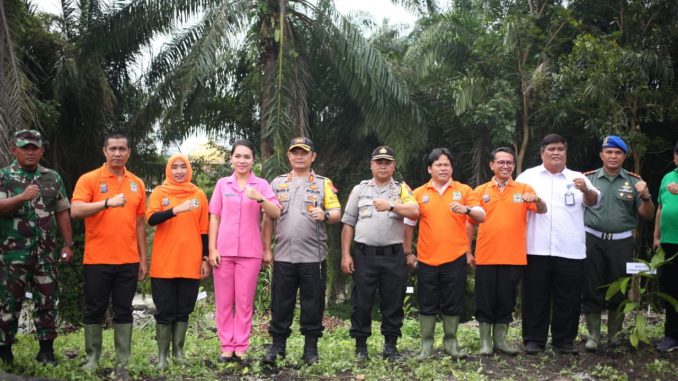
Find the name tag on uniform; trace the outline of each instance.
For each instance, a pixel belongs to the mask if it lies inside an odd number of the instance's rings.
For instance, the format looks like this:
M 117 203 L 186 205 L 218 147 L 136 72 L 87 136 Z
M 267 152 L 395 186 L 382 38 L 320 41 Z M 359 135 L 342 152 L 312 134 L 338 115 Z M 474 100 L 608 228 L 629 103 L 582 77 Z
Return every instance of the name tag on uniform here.
M 422 200 L 423 203 L 428 203 L 430 199 L 428 194 L 424 194 L 426 195 L 423 195 Z
M 137 192 L 138 190 L 138 186 L 135 182 L 131 182 L 130 185 L 130 191 L 133 192 Z
M 460 191 L 454 191 L 453 194 L 453 200 L 456 201 L 463 199 Z
M 513 202 L 520 203 L 522 202 L 522 195 L 518 193 L 517 193 L 513 195 Z
M 571 192 L 569 192 L 564 195 L 565 206 L 573 206 L 575 205 L 575 201 L 574 194 Z
M 483 202 L 487 203 L 488 202 L 490 201 L 490 195 L 486 193 L 482 197 Z
M 162 199 L 162 205 L 166 207 L 167 205 L 168 207 L 170 202 L 169 198 L 166 197 Z
M 236 195 L 237 194 L 229 193 L 224 193 L 224 197 L 235 197 Z
M 102 183 L 104 184 L 100 184 L 100 192 L 103 193 L 107 193 L 108 190 L 107 185 L 108 184 Z

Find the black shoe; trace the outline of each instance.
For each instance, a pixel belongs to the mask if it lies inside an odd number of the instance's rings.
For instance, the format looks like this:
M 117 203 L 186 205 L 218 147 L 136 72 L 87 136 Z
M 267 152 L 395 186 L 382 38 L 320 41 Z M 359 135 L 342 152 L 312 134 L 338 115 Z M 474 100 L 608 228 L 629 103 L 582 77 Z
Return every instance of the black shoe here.
M 526 354 L 535 354 L 543 351 L 544 350 L 543 346 L 539 345 L 537 342 L 531 341 L 529 341 L 524 344 L 524 349 Z
M 44 365 L 47 365 L 56 366 L 57 364 L 53 351 L 39 351 L 35 358 L 35 360 Z
M 368 351 L 367 344 L 366 342 L 367 338 L 356 338 L 356 358 L 359 362 L 366 361 L 368 358 Z
M 678 350 L 678 340 L 675 339 L 669 336 L 665 337 L 658 343 L 656 347 L 658 351 L 665 352 L 671 352 L 675 350 Z
M 573 344 L 563 344 L 559 345 L 552 345 L 553 349 L 558 353 L 563 354 L 577 354 L 577 352 Z
M 273 342 L 262 360 L 263 363 L 271 365 L 275 365 L 277 357 L 285 358 L 286 338 L 282 337 L 273 337 Z
M 8 366 L 10 367 L 13 365 L 13 361 L 12 346 L 10 345 L 0 345 L 0 362 L 2 362 Z
M 394 361 L 399 359 L 400 355 L 397 349 L 397 342 L 398 336 L 386 336 L 385 339 L 383 355 L 384 358 L 390 361 Z
M 305 339 L 303 358 L 304 362 L 308 365 L 310 365 L 318 363 L 319 359 L 318 351 L 317 347 L 318 337 L 314 337 L 306 336 Z

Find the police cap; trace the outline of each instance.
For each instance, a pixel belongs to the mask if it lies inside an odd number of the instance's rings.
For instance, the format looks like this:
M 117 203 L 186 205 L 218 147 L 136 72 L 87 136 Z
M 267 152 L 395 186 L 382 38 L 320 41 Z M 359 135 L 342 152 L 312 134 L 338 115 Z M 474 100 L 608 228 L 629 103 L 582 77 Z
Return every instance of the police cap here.
M 393 149 L 391 147 L 387 146 L 380 146 L 376 148 L 375 148 L 373 152 L 372 151 L 372 156 L 371 160 L 375 160 L 382 159 L 393 161 L 395 160 L 395 153 Z
M 297 147 L 301 148 L 308 152 L 310 152 L 314 150 L 314 146 L 312 140 L 306 137 L 296 137 L 291 140 L 288 150 L 289 151 Z

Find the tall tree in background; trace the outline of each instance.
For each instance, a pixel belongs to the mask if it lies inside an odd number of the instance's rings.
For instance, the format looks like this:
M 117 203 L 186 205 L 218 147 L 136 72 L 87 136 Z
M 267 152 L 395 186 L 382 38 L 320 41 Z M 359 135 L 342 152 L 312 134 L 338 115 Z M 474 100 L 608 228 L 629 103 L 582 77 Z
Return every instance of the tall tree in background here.
M 336 11 L 331 0 L 253 0 L 215 1 L 185 0 L 178 1 L 157 0 L 153 1 L 132 1 L 114 9 L 105 23 L 98 26 L 112 37 L 100 49 L 115 51 L 133 49 L 146 43 L 159 33 L 171 33 L 173 38 L 154 59 L 146 78 L 151 93 L 141 111 L 133 121 L 133 125 L 149 125 L 158 122 L 166 137 L 184 137 L 196 130 L 218 131 L 232 129 L 233 125 L 182 123 L 201 120 L 194 115 L 203 111 L 198 106 L 208 103 L 208 99 L 227 98 L 249 109 L 250 116 L 240 115 L 240 119 L 253 117 L 257 123 L 245 135 L 259 140 L 263 157 L 274 159 L 266 167 L 268 171 L 278 171 L 285 167 L 284 148 L 290 136 L 309 134 L 309 111 L 314 100 L 309 96 L 317 81 L 311 74 L 310 65 L 325 64 L 332 70 L 326 73 L 340 84 L 355 101 L 362 116 L 360 131 L 374 131 L 385 141 L 400 147 L 417 143 L 418 130 L 415 125 L 418 118 L 417 110 L 409 98 L 409 91 L 391 72 L 377 51 L 371 47 L 356 27 Z M 249 99 L 232 98 L 232 94 L 246 83 L 250 91 L 237 94 Z M 408 138 L 403 137 L 403 130 L 409 133 Z M 178 33 L 174 28 L 185 25 Z
M 16 31 L 23 27 L 22 23 L 26 20 L 29 10 L 26 4 L 18 0 L 0 1 L 0 167 L 7 165 L 12 160 L 10 148 L 12 144 L 13 132 L 17 130 L 29 128 L 38 128 L 34 106 L 31 98 L 33 85 L 27 78 L 22 60 L 23 56 L 20 47 L 15 43 Z

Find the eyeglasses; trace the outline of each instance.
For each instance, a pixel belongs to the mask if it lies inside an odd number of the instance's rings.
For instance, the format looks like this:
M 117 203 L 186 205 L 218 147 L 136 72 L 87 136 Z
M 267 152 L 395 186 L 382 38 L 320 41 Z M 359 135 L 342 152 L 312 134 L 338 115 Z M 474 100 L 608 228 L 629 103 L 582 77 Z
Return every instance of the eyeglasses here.
M 514 164 L 514 162 L 512 161 L 506 161 L 502 160 L 500 161 L 495 161 L 496 164 L 500 166 L 513 166 Z

